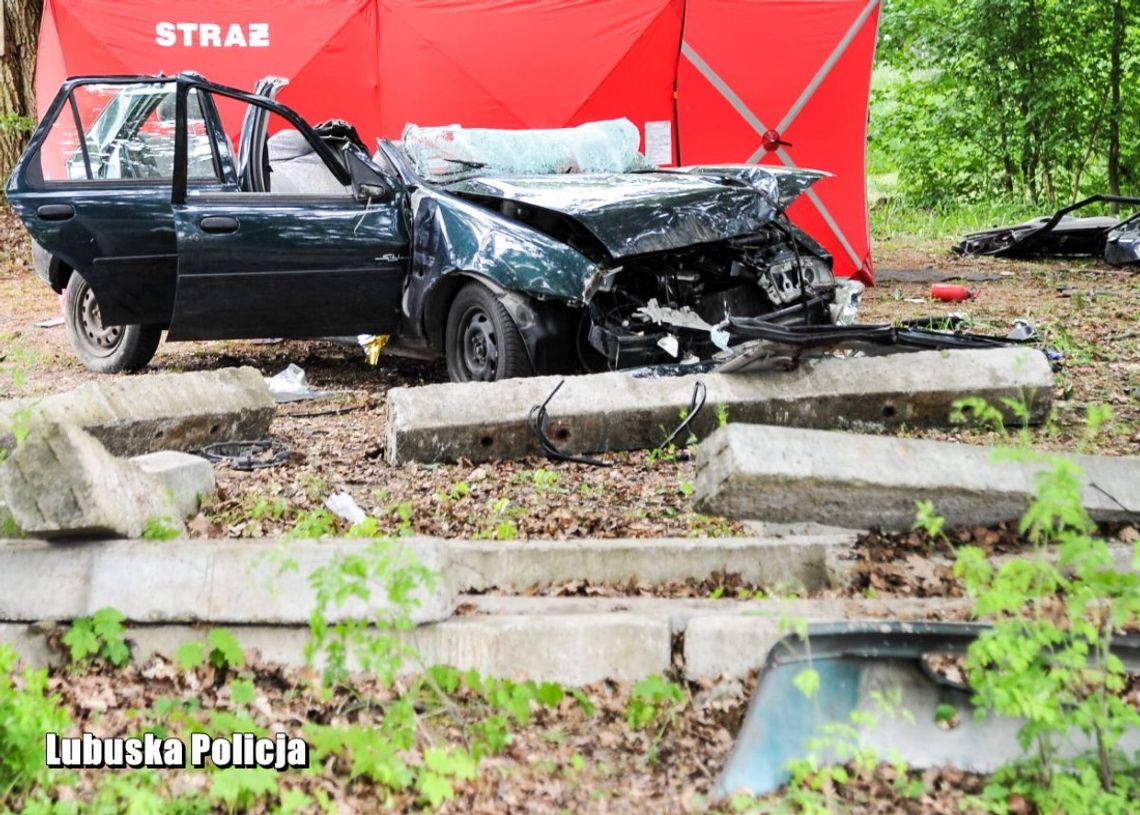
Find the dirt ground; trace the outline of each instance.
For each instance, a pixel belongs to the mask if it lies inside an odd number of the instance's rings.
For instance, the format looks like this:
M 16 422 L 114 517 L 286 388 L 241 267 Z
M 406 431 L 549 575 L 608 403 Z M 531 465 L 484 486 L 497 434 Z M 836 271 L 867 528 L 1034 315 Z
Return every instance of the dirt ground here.
M 149 371 L 170 373 L 249 364 L 269 376 L 296 362 L 314 387 L 339 392 L 333 399 L 283 405 L 273 426 L 273 437 L 291 450 L 284 465 L 251 473 L 218 467 L 219 493 L 189 525 L 193 537 L 255 537 L 288 531 L 332 492 L 346 491 L 389 532 L 498 539 L 511 546 L 542 538 L 740 535 L 743 524 L 694 513 L 690 498 L 694 469 L 691 449 L 668 456 L 639 452 L 604 455 L 615 466 L 605 469 L 536 459 L 481 465 L 388 466 L 383 459 L 385 393 L 392 387 L 445 381 L 443 366 L 382 356 L 378 367 L 369 367 L 358 348 L 325 342 L 206 342 L 162 345 Z M 955 258 L 942 245 L 886 242 L 875 247 L 879 284 L 865 292 L 861 321 L 872 322 L 961 313 L 977 331 L 1006 333 L 1016 318 L 1031 319 L 1046 344 L 1065 356 L 1057 381 L 1055 418 L 1049 427 L 1032 431 L 1035 445 L 1052 450 L 1088 450 L 1110 455 L 1140 455 L 1140 283 L 1134 274 L 1093 263 L 1027 263 Z M 588 689 L 601 713 L 590 719 L 574 708 L 543 713 L 518 732 L 513 746 L 450 806 L 454 812 L 684 812 L 703 809 L 711 782 L 722 765 L 743 712 L 746 688 L 733 687 L 714 704 L 694 703 L 710 686 L 688 687 L 690 698 L 655 748 L 652 763 L 646 733 L 630 731 L 621 718 L 630 688 L 608 684 Z M 5 206 L 0 209 L 0 398 L 58 392 L 94 378 L 73 357 L 63 328 L 36 326 L 59 315 L 59 299 L 34 275 L 23 229 Z M 55 676 L 52 680 L 77 718 L 109 736 L 132 726 L 115 711 L 151 707 L 157 694 L 190 698 L 225 709 L 226 699 L 208 701 L 209 688 L 160 670 L 161 681 L 132 671 Z M 862 541 L 857 582 L 839 593 L 954 597 L 956 583 L 947 573 L 922 566 L 933 545 L 917 533 L 907 536 L 870 536 Z M 923 791 L 915 798 L 901 797 L 887 770 L 850 786 L 845 793 L 854 812 L 952 812 L 963 794 L 978 791 L 980 780 L 949 770 L 916 775 Z M 301 677 L 267 667 L 256 671 L 259 693 L 267 695 L 261 723 L 333 719 L 345 698 L 316 699 Z M 732 596 L 765 588 L 744 586 L 731 574 L 671 587 L 552 587 L 548 593 L 650 593 L 674 596 Z M 931 282 L 965 274 L 978 297 L 963 304 L 946 304 L 929 299 Z M 364 784 L 335 784 L 333 770 L 302 783 L 323 787 L 346 805 L 362 806 L 375 793 Z M 1016 552 L 1018 536 L 1010 529 L 955 530 L 953 539 Z M 1111 405 L 1115 418 L 1094 440 L 1083 439 L 1085 411 L 1093 404 Z M 995 433 L 964 428 L 920 434 L 982 445 L 1001 440 Z M 1129 541 L 1137 530 L 1116 527 L 1105 533 Z
M 693 513 L 690 496 L 694 467 L 690 450 L 664 457 L 643 451 L 605 455 L 616 466 L 606 469 L 534 459 L 480 466 L 444 465 L 390 467 L 383 461 L 384 399 L 389 387 L 445 381 L 443 365 L 382 356 L 378 366 L 369 367 L 358 348 L 325 342 L 276 342 L 227 341 L 161 345 L 150 372 L 206 370 L 248 364 L 271 376 L 293 362 L 303 367 L 312 386 L 339 393 L 334 399 L 283 405 L 273 426 L 273 435 L 291 450 L 285 465 L 250 473 L 219 467 L 219 495 L 190 526 L 195 536 L 257 537 L 291 528 L 298 514 L 319 507 L 329 492 L 348 491 L 367 512 L 378 516 L 383 533 L 408 527 L 421 534 L 526 540 L 530 538 L 694 536 L 742 534 L 742 525 Z M 1032 320 L 1046 344 L 1064 354 L 1064 368 L 1058 376 L 1055 422 L 1033 433 L 1037 446 L 1058 450 L 1089 449 L 1111 455 L 1140 453 L 1140 287 L 1134 274 L 1091 263 L 1018 263 L 987 259 L 958 259 L 941 246 L 887 245 L 877 252 L 878 285 L 865 292 L 861 320 L 871 322 L 962 313 L 974 330 L 1005 333 L 1018 317 Z M 66 389 L 93 378 L 72 355 L 63 328 L 35 325 L 59 315 L 58 298 L 34 276 L 23 230 L 8 209 L 2 209 L 0 223 L 0 397 L 41 394 Z M 955 275 L 971 276 L 978 297 L 961 305 L 930 300 L 931 282 Z M 1111 405 L 1115 419 L 1090 445 L 1082 441 L 1084 412 L 1091 403 Z M 995 433 L 960 429 L 924 432 L 920 435 L 982 444 L 1001 441 Z

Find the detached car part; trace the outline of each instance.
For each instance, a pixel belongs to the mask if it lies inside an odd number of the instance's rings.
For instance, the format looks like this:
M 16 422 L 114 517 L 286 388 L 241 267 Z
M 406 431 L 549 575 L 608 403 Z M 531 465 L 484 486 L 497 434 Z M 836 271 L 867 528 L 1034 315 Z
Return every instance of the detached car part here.
M 969 234 L 952 249 L 959 254 L 1018 258 L 1103 256 L 1110 265 L 1118 266 L 1140 261 L 1140 243 L 1137 231 L 1139 212 L 1123 220 L 1113 217 L 1073 217 L 1072 213 L 1096 203 L 1113 203 L 1140 207 L 1140 198 L 1101 194 L 1089 197 L 1059 210 L 1051 216 L 1042 216 L 1018 225 L 1004 226 Z
M 724 797 L 743 790 L 759 796 L 773 792 L 789 780 L 788 763 L 813 753 L 822 764 L 840 762 L 835 750 L 819 743 L 838 727 L 857 726 L 858 743 L 849 746 L 874 749 L 884 761 L 893 756 L 915 769 L 950 765 L 972 772 L 987 773 L 1023 755 L 1017 736 L 1022 721 L 994 715 L 983 719 L 976 718 L 970 688 L 938 671 L 940 657 L 964 655 L 972 642 L 988 627 L 979 624 L 928 622 L 854 622 L 808 626 L 806 642 L 797 635 L 786 636 L 770 650 L 735 745 L 713 792 Z M 1117 637 L 1112 649 L 1131 671 L 1140 668 L 1140 638 Z M 795 678 L 808 667 L 819 674 L 818 692 L 810 699 L 796 687 Z M 1140 747 L 1140 731 L 1132 730 L 1117 745 L 1128 753 Z M 1078 735 L 1065 746 L 1071 754 L 1091 746 Z M 856 711 L 869 714 L 864 725 L 851 720 Z M 894 696 L 891 701 L 883 711 L 880 700 Z

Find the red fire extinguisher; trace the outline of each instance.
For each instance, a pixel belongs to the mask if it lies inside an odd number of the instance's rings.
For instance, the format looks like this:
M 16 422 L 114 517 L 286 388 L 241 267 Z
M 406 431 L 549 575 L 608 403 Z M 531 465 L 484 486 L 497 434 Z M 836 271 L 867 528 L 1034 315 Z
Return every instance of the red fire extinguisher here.
M 941 283 L 937 283 L 932 286 L 931 295 L 934 299 L 949 302 L 959 302 L 975 298 L 977 294 L 977 290 L 969 290 L 965 286 Z

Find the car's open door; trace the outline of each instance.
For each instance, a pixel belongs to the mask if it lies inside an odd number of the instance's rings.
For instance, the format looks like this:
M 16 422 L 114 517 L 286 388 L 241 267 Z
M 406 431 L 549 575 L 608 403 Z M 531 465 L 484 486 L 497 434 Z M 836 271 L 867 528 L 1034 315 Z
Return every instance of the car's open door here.
M 16 168 L 8 188 L 8 197 L 36 241 L 66 269 L 79 271 L 97 297 L 103 325 L 141 324 L 164 325 L 171 317 L 176 275 L 175 237 L 170 205 L 174 155 L 176 80 L 167 77 L 79 77 L 64 84 Z M 187 183 L 196 190 L 236 189 L 236 178 L 224 179 L 205 129 L 216 116 L 196 93 L 189 93 L 181 124 L 188 162 Z M 48 281 L 58 288 L 68 281 L 64 275 Z
M 403 214 L 405 192 L 359 156 L 334 152 L 293 112 L 262 97 L 203 85 L 197 92 L 215 99 L 229 130 L 241 114 L 258 119 L 273 135 L 256 143 L 265 145 L 264 166 L 269 170 L 265 189 L 249 189 L 248 177 L 239 191 L 199 191 L 186 184 L 182 174 L 186 159 L 183 143 L 177 143 L 172 197 L 178 250 L 177 287 L 169 339 L 342 336 L 360 333 L 390 333 L 399 325 L 402 286 L 410 264 L 409 237 Z M 187 92 L 182 90 L 178 102 L 181 116 Z M 250 138 L 249 128 L 243 128 L 243 138 Z

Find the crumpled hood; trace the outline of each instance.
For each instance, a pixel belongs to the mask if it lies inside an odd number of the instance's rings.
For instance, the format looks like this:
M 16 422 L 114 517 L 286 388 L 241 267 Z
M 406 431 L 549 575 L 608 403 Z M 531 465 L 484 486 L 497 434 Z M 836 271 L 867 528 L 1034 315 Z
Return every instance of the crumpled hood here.
M 755 233 L 775 215 L 770 198 L 744 183 L 729 184 L 691 174 L 670 172 L 584 174 L 506 178 L 479 177 L 445 186 L 445 191 L 482 203 L 509 202 L 565 215 L 593 234 L 615 258 L 666 251 Z

